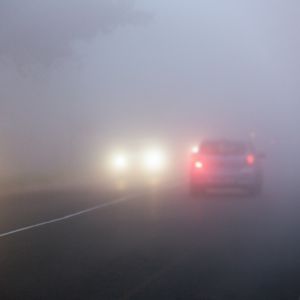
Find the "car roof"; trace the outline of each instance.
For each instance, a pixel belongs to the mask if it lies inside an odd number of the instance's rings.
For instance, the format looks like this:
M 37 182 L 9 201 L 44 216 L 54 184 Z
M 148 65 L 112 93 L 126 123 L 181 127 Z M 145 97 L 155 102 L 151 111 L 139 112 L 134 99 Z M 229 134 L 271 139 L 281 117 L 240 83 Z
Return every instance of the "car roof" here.
M 200 147 L 204 145 L 211 144 L 219 143 L 222 144 L 238 144 L 243 145 L 247 148 L 250 149 L 254 149 L 254 147 L 253 143 L 248 141 L 235 139 L 221 138 L 215 139 L 205 139 L 200 143 Z

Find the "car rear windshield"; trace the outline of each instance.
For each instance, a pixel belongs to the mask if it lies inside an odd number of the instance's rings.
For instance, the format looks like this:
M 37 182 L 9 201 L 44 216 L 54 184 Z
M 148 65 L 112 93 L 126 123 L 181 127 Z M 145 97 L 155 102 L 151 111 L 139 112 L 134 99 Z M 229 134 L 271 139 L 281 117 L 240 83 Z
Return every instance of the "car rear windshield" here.
M 201 149 L 201 153 L 211 155 L 240 155 L 245 154 L 246 150 L 246 146 L 244 143 L 234 142 L 214 141 L 216 142 L 207 142 L 202 145 Z

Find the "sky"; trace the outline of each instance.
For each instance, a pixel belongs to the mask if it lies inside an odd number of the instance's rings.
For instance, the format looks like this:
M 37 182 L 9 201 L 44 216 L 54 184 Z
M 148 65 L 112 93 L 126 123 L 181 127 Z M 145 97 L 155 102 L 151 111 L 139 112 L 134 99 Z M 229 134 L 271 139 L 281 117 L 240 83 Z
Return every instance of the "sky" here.
M 223 136 L 247 138 L 251 132 L 256 132 L 258 141 L 265 147 L 278 141 L 293 150 L 300 145 L 298 136 L 299 89 L 300 3 L 295 0 L 230 0 L 224 1 L 200 0 L 97 0 L 0 0 L 0 165 L 3 174 L 25 174 L 29 172 L 56 172 L 81 168 L 110 144 L 145 139 L 157 139 L 180 145 L 187 144 L 208 136 Z

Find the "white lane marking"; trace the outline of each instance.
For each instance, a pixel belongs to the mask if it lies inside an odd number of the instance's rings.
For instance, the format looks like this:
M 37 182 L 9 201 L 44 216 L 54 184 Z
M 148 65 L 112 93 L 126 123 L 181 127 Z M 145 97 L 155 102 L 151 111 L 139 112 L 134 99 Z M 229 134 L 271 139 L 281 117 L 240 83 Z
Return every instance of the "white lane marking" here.
M 137 195 L 133 196 L 126 196 L 107 202 L 82 210 L 75 213 L 69 214 L 62 217 L 57 218 L 53 219 L 43 222 L 23 227 L 3 233 L 0 234 L 0 238 L 18 233 L 24 231 L 25 231 L 39 227 L 41 227 L 49 224 L 63 221 L 89 212 L 107 207 L 131 200 L 137 197 Z

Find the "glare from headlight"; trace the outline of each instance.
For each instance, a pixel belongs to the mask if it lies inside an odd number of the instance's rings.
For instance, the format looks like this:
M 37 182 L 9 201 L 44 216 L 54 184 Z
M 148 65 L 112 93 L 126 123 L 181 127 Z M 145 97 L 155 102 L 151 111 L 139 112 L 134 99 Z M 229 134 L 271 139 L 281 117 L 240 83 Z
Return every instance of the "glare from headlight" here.
M 143 154 L 143 165 L 146 170 L 151 171 L 160 171 L 164 169 L 166 165 L 166 159 L 165 154 L 161 151 L 157 149 L 151 149 L 153 150 L 149 150 Z
M 118 154 L 113 157 L 112 162 L 113 168 L 118 171 L 122 171 L 126 170 L 129 166 L 129 158 L 124 154 Z

